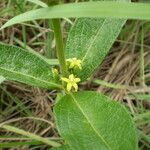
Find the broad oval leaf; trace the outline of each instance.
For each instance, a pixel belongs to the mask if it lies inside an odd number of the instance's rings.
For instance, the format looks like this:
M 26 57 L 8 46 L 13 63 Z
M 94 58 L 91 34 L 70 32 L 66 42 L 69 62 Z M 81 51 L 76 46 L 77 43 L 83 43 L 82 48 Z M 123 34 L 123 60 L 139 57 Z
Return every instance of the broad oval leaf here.
M 52 88 L 60 88 L 61 86 L 57 84 L 53 81 L 51 69 L 47 63 L 36 55 L 23 49 L 17 47 L 4 44 L 0 43 L 0 76 L 2 76 L 6 78 L 8 80 L 12 80 L 16 81 L 30 85 L 40 87 L 49 89 Z
M 125 108 L 116 102 L 111 100 L 107 97 L 101 94 L 94 92 L 78 92 L 73 94 L 64 96 L 56 105 L 54 108 L 54 112 L 55 114 L 57 127 L 61 135 L 66 141 L 71 150 L 137 150 L 137 140 L 136 131 L 130 115 Z
M 81 18 L 77 20 L 69 33 L 69 34 L 66 46 L 66 57 L 69 58 L 73 58 L 75 57 L 82 60 L 82 69 L 80 73 L 79 72 L 79 77 L 83 80 L 84 80 L 91 76 L 92 74 L 95 70 L 102 62 L 109 51 L 112 45 L 115 41 L 120 31 L 126 20 L 116 19 L 101 19 L 85 18 L 83 19 Z M 129 1 L 127 0 L 119 0 L 122 1 Z

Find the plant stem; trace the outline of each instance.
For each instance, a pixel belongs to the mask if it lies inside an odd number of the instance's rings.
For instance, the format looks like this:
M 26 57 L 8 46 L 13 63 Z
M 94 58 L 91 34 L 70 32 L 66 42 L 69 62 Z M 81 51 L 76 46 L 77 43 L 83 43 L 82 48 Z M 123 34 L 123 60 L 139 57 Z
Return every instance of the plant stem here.
M 65 58 L 64 51 L 64 49 L 62 35 L 60 23 L 60 20 L 58 19 L 54 19 L 52 20 L 55 37 L 56 43 L 57 56 L 60 64 L 61 72 L 63 76 L 67 76 L 67 70 Z
M 57 57 L 58 57 L 59 62 L 62 75 L 65 77 L 67 76 L 67 69 L 65 56 L 64 52 L 64 48 L 62 34 L 60 22 L 60 19 L 52 19 L 52 21 L 54 32 L 56 44 Z M 58 4 L 59 2 L 59 0 L 42 0 L 48 4 L 48 6 L 52 6 Z

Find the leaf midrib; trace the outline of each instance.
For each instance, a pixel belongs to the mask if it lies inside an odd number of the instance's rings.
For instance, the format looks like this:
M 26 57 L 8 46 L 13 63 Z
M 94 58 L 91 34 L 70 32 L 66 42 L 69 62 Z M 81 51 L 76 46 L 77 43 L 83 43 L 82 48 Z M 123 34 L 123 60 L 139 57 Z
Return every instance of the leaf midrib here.
M 95 132 L 98 136 L 98 137 L 102 138 L 101 139 L 105 144 L 108 148 L 109 150 L 113 150 L 111 148 L 106 141 L 99 133 L 95 128 L 89 119 L 87 115 L 86 117 L 86 113 L 85 115 L 84 111 L 79 104 L 73 95 L 74 94 L 70 94 L 70 95 L 77 106 L 78 108 L 86 119 L 88 123 L 89 123 L 91 127 Z
M 91 44 L 87 50 L 87 53 L 86 51 L 84 58 L 83 56 L 82 63 L 86 58 L 86 57 L 91 49 L 92 47 L 92 46 L 96 40 L 97 37 L 101 31 L 102 27 L 103 29 L 104 23 L 105 23 L 107 19 L 105 19 L 102 24 L 100 28 L 99 27 L 98 31 L 92 41 Z
M 28 77 L 32 79 L 34 79 L 41 82 L 48 84 L 52 84 L 49 86 L 54 86 L 60 88 L 61 88 L 61 85 L 50 82 L 46 82 L 45 80 L 42 80 L 38 78 L 36 78 L 33 76 L 32 76 L 25 74 L 14 71 L 11 70 L 11 71 L 5 68 L 1 67 L 0 68 L 0 69 L 4 70 L 8 72 L 13 72 L 11 73 L 17 74 L 23 76 Z

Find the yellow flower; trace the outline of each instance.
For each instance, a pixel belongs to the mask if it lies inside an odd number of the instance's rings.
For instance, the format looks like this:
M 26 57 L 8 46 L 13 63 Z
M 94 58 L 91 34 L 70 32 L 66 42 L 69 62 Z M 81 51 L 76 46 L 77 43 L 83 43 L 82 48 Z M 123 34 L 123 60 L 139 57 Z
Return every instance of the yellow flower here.
M 77 83 L 80 82 L 80 78 L 74 78 L 76 77 L 72 74 L 68 76 L 70 77 L 68 78 L 62 77 L 61 79 L 67 83 L 67 91 L 70 92 L 73 87 L 77 93 L 78 87 Z
M 52 68 L 52 73 L 55 75 L 59 74 L 58 69 L 54 68 Z
M 72 59 L 67 59 L 67 62 L 71 63 L 69 64 L 69 68 L 72 69 L 76 67 L 79 67 L 77 68 L 82 69 L 81 62 L 82 64 L 82 61 L 76 58 L 70 58 Z
M 52 68 L 51 72 L 52 70 L 52 75 L 53 79 L 56 83 L 60 82 L 60 78 L 58 69 L 54 68 Z

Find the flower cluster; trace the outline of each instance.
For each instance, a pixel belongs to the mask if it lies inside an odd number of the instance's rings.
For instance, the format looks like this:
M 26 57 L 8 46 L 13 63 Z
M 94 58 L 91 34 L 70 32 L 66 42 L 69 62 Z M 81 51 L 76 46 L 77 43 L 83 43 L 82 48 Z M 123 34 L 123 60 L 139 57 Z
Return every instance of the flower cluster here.
M 63 85 L 67 86 L 65 87 L 68 92 L 73 91 L 77 92 L 78 90 L 78 83 L 81 81 L 80 78 L 76 77 L 76 73 L 78 73 L 78 71 L 82 69 L 82 64 L 81 66 L 82 61 L 76 58 L 71 58 L 66 60 L 67 64 L 67 67 L 69 75 L 67 79 L 67 77 L 61 77 L 61 81 L 60 79 L 60 75 L 58 69 L 54 68 L 52 68 L 53 79 L 55 82 L 59 82 L 62 81 L 66 83 Z
M 52 70 L 53 79 L 57 84 L 60 80 L 59 72 L 58 69 L 54 68 L 52 68 L 51 72 Z
M 80 82 L 80 78 L 77 77 L 73 74 L 77 74 L 75 73 L 82 69 L 81 63 L 82 61 L 76 58 L 69 58 L 71 59 L 67 59 L 67 63 L 69 74 L 70 74 L 68 78 L 64 77 L 61 78 L 62 81 L 66 82 L 67 86 L 66 88 L 68 92 L 72 91 L 72 90 L 76 92 L 78 91 L 78 83 Z
M 80 60 L 76 58 L 70 58 L 72 59 L 67 59 L 67 62 L 69 66 L 69 69 L 73 69 L 77 68 L 81 70 L 82 68 L 81 64 L 81 60 Z

